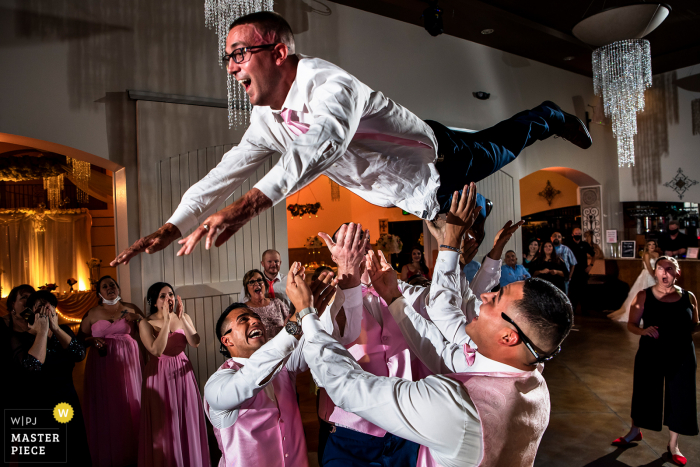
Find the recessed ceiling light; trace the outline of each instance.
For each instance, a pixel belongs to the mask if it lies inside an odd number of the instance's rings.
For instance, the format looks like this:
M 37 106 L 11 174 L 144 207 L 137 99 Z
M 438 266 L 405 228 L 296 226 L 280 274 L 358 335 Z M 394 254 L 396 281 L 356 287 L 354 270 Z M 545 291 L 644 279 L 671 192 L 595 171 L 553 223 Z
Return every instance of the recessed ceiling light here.
M 574 60 L 575 57 L 573 56 L 568 56 L 563 58 L 564 61 L 569 61 Z
M 494 29 L 483 29 L 481 32 L 481 34 L 485 35 L 492 34 L 494 31 Z

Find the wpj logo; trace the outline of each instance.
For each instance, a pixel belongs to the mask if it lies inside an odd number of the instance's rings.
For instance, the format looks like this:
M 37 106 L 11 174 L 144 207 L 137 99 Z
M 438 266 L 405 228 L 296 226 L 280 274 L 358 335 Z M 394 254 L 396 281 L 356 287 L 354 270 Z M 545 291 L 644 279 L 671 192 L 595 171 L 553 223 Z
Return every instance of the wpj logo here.
M 73 417 L 73 410 L 71 406 L 65 403 L 60 403 L 53 409 L 5 409 L 4 414 L 4 461 L 16 463 L 66 463 L 68 450 L 67 437 L 67 424 Z

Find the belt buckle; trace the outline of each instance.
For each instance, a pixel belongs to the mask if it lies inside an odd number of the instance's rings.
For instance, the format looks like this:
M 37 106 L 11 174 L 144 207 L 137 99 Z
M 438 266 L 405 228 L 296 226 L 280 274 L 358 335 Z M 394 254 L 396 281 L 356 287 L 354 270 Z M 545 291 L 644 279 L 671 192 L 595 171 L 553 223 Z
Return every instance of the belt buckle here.
M 336 426 L 334 425 L 332 425 L 330 431 L 331 434 L 336 432 Z

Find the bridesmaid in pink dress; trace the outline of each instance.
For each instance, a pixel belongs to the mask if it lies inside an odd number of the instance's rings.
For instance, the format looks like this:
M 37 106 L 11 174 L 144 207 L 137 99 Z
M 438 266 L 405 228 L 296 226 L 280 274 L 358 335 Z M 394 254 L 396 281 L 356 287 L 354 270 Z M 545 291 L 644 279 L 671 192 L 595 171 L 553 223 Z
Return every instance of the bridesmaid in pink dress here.
M 172 286 L 166 283 L 159 282 L 150 287 L 147 294 L 147 301 L 150 308 L 150 315 L 139 323 L 139 332 L 144 346 L 152 355 L 144 370 L 141 419 L 139 438 L 139 467 L 165 467 L 210 466 L 210 460 L 202 400 L 191 364 L 184 352 L 187 345 L 198 347 L 200 338 L 189 316 L 185 313 L 180 297 L 175 296 Z
M 85 370 L 83 408 L 93 466 L 121 467 L 136 464 L 138 451 L 138 432 L 140 417 L 142 373 L 142 367 L 138 343 L 134 338 L 137 334 L 134 323 L 142 319 L 142 312 L 135 305 L 121 301 L 119 285 L 109 276 L 104 276 L 97 282 L 97 294 L 101 304 L 87 312 L 81 323 L 80 335 L 90 347 Z

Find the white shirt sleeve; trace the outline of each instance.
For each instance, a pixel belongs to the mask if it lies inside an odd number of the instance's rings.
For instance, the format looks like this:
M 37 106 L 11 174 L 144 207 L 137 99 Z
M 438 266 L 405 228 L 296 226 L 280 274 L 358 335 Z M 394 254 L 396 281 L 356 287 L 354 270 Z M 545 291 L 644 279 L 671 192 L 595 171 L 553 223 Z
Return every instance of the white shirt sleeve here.
M 476 465 L 481 456 L 481 430 L 478 415 L 473 403 L 460 383 L 443 376 L 431 376 L 416 383 L 393 377 L 379 377 L 363 371 L 348 351 L 322 329 L 315 316 L 311 315 L 301 321 L 307 341 L 303 351 L 306 359 L 310 364 L 312 374 L 319 385 L 324 387 L 335 404 L 345 410 L 353 413 L 398 436 L 428 447 L 437 461 L 445 467 L 460 465 Z
M 501 269 L 501 260 L 493 260 L 487 256 L 484 261 L 479 270 L 478 270 L 469 286 L 472 292 L 477 298 L 481 296 L 482 293 L 490 292 L 494 287 L 500 283 Z
M 335 298 L 333 302 L 330 306 L 330 310 L 326 310 L 320 317 L 320 321 L 322 328 L 342 345 L 348 345 L 357 340 L 361 332 L 362 312 L 363 301 L 362 298 L 361 286 L 357 286 L 349 289 L 337 289 Z M 340 327 L 336 319 L 342 308 L 345 315 L 345 326 L 341 336 Z
M 389 310 L 401 331 L 404 338 L 411 352 L 419 358 L 433 374 L 457 373 L 468 371 L 468 367 L 462 347 L 447 342 L 435 324 L 419 314 L 405 298 L 398 298 L 389 306 Z
M 295 84 L 301 88 L 310 87 L 308 104 L 314 120 L 307 132 L 296 137 L 283 154 L 278 162 L 255 186 L 275 204 L 312 182 L 344 154 L 358 128 L 367 98 L 366 92 L 351 75 L 337 68 L 330 68 L 322 70 L 316 70 L 307 77 L 298 75 Z M 307 72 L 300 67 L 298 73 Z
M 433 275 L 433 279 L 428 302 L 428 313 L 430 318 L 444 336 L 447 341 L 460 346 L 469 341 L 469 337 L 465 330 L 469 315 L 474 313 L 481 303 L 471 290 L 464 279 L 459 263 L 459 256 L 457 252 L 447 251 L 441 251 L 438 255 Z M 461 309 L 464 304 L 465 310 Z
M 185 192 L 179 205 L 173 214 L 167 222 L 177 226 L 182 235 L 198 224 L 199 220 L 212 214 L 246 179 L 250 177 L 265 160 L 276 152 L 269 148 L 259 146 L 248 141 L 246 137 L 249 131 L 253 131 L 250 127 L 239 145 L 234 147 L 224 155 L 220 163 L 203 178 L 193 185 Z
M 241 370 L 229 369 L 219 370 L 212 375 L 207 382 L 204 389 L 204 396 L 213 411 L 230 411 L 237 408 L 246 401 L 253 397 L 276 377 L 288 358 L 292 362 L 291 366 L 287 361 L 288 370 L 300 365 L 303 360 L 300 352 L 295 350 L 301 348 L 300 341 L 283 330 L 279 334 L 260 348 L 251 356 Z

